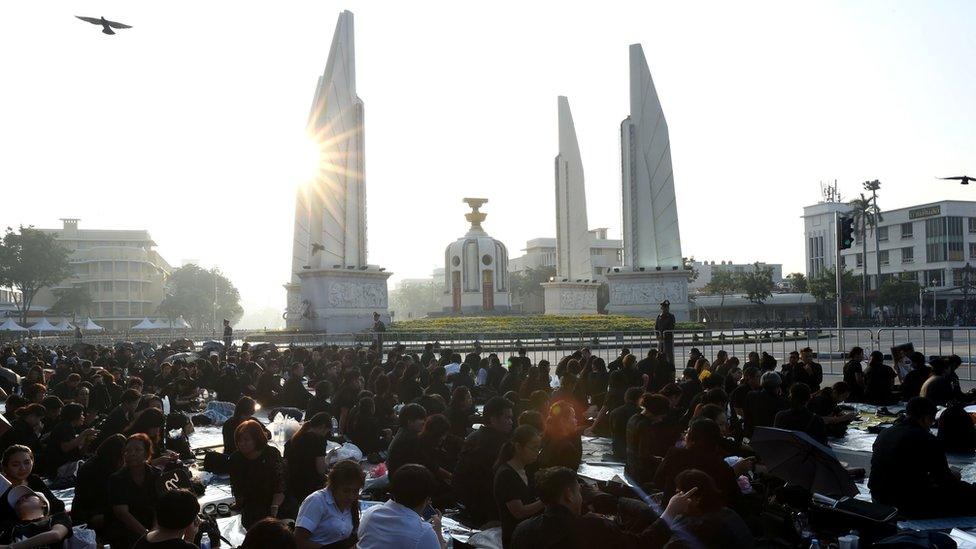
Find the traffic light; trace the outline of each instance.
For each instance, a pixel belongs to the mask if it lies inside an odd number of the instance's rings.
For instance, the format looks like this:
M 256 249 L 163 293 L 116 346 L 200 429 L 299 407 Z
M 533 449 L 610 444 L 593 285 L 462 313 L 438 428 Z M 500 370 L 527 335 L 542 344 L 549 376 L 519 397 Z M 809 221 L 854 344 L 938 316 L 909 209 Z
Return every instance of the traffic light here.
M 852 247 L 854 243 L 854 217 L 840 217 L 839 221 L 840 225 L 838 235 L 838 246 L 840 250 L 848 249 Z

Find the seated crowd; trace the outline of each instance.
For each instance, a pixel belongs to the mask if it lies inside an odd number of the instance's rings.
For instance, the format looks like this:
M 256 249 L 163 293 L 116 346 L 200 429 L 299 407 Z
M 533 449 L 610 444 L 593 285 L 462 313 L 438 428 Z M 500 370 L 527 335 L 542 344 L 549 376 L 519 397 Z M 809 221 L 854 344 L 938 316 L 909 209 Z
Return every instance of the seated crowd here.
M 72 535 L 72 525 L 84 524 L 114 549 L 198 547 L 207 513 L 194 493 L 173 485 L 171 475 L 196 457 L 188 442 L 204 391 L 236 406 L 222 426 L 223 454 L 210 456 L 229 477 L 234 508 L 248 534 L 243 547 L 313 548 L 390 547 L 445 548 L 441 514 L 450 509 L 454 519 L 475 530 L 500 525 L 503 547 L 752 547 L 765 535 L 761 512 L 775 485 L 749 443 L 760 427 L 799 431 L 821 446 L 844 433 L 857 414 L 844 403 L 907 404 L 906 414 L 877 437 L 868 486 L 875 501 L 896 506 L 905 517 L 976 514 L 976 490 L 947 467 L 946 452 L 976 452 L 976 432 L 957 378 L 958 356 L 929 360 L 919 353 L 906 353 L 889 366 L 881 353 L 852 348 L 841 381 L 825 386 L 823 369 L 809 348 L 790 353 L 782 365 L 769 353 L 749 353 L 744 362 L 722 350 L 711 361 L 695 349 L 677 371 L 668 356 L 653 349 L 638 357 L 625 348 L 609 364 L 584 347 L 551 364 L 544 359 L 533 364 L 524 348 L 505 360 L 476 346 L 466 355 L 428 343 L 418 355 L 397 344 L 386 353 L 370 348 L 278 348 L 268 345 L 215 350 L 200 358 L 130 345 L 49 347 L 17 343 L 0 346 L 0 389 L 7 395 L 0 443 L 3 492 L 0 496 L 0 543 L 16 547 L 54 547 Z M 623 463 L 627 483 L 590 481 L 579 474 L 591 436 L 609 439 L 605 461 Z M 261 409 L 302 419 L 300 428 L 280 445 L 255 415 Z M 330 456 L 330 442 L 355 444 L 365 463 Z M 384 462 L 389 483 L 368 482 L 365 469 Z M 61 501 L 51 488 L 74 486 L 73 501 Z M 936 422 L 937 406 L 949 406 Z

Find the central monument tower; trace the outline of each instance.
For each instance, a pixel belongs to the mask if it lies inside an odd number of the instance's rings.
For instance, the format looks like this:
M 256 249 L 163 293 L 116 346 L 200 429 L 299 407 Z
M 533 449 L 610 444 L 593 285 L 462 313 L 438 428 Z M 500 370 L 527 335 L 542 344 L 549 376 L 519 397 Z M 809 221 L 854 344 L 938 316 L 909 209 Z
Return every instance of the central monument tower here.
M 337 333 L 365 331 L 373 327 L 372 313 L 378 312 L 385 322 L 389 322 L 387 280 L 391 274 L 367 262 L 364 118 L 363 102 L 356 93 L 353 16 L 350 11 L 343 11 L 338 18 L 325 70 L 319 78 L 307 124 L 307 132 L 320 151 L 319 169 L 314 179 L 298 191 L 296 202 L 291 281 L 285 285 L 287 291 L 286 328 Z

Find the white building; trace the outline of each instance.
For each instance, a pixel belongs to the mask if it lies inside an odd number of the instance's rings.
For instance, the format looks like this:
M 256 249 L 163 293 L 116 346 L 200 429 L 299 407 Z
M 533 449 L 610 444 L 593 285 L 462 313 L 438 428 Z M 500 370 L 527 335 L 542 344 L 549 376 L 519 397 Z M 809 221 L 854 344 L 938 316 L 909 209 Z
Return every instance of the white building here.
M 711 281 L 714 273 L 720 272 L 743 273 L 750 273 L 755 271 L 755 263 L 741 264 L 735 264 L 730 261 L 722 261 L 717 263 L 714 261 L 693 261 L 691 264 L 693 270 L 697 271 L 698 275 L 696 279 L 688 284 L 689 292 L 696 293 L 701 292 Z M 758 262 L 761 268 L 772 268 L 772 281 L 778 286 L 782 285 L 783 279 L 782 264 L 773 264 Z
M 878 289 L 876 270 L 879 262 L 882 281 L 888 276 L 897 275 L 915 280 L 930 291 L 934 290 L 938 314 L 944 313 L 948 303 L 954 310 L 961 299 L 961 293 L 957 288 L 962 285 L 963 269 L 971 262 L 976 263 L 976 202 L 948 200 L 880 212 L 882 218 L 877 230 L 877 240 L 880 252 L 875 251 L 875 232 L 869 227 L 866 234 L 867 249 L 855 230 L 855 244 L 842 252 L 843 267 L 860 277 L 866 264 L 870 290 Z M 835 266 L 837 238 L 834 222 L 835 212 L 841 215 L 850 215 L 851 208 L 848 204 L 837 202 L 822 202 L 804 208 L 806 275 L 810 279 Z M 932 300 L 926 298 L 926 307 Z
M 606 227 L 589 230 L 592 237 L 590 247 L 590 259 L 592 271 L 592 279 L 603 282 L 608 268 L 619 267 L 622 263 L 623 248 L 621 239 L 608 239 Z M 556 238 L 541 237 L 528 240 L 524 249 L 524 255 L 510 260 L 508 266 L 508 272 L 513 273 L 522 272 L 529 268 L 556 267 Z

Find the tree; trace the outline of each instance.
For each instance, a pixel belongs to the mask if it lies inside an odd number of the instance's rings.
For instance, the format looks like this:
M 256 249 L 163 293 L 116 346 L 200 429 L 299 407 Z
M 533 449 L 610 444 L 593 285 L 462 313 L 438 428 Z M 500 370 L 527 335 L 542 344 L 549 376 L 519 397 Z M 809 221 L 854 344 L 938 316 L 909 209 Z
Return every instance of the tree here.
M 791 288 L 790 293 L 806 293 L 808 290 L 808 281 L 803 273 L 796 272 L 789 274 L 786 278 L 790 283 Z
M 156 311 L 171 320 L 181 316 L 190 323 L 194 329 L 207 330 L 217 330 L 223 319 L 228 319 L 234 325 L 243 315 L 239 291 L 218 269 L 206 270 L 194 264 L 189 264 L 173 271 L 167 283 L 166 295 Z M 215 300 L 216 302 L 216 319 L 217 325 L 213 325 Z
M 536 297 L 539 303 L 542 303 L 544 292 L 541 284 L 549 281 L 556 273 L 555 267 L 541 266 L 534 268 L 530 267 L 521 272 L 517 272 L 511 273 L 509 278 L 511 291 L 513 295 L 518 301 L 524 304 L 532 297 Z
M 827 310 L 831 304 L 836 302 L 836 277 L 834 269 L 825 269 L 818 276 L 811 278 L 808 282 L 808 290 L 820 303 L 823 311 Z M 856 293 L 858 284 L 851 270 L 844 270 L 842 274 L 842 301 L 849 300 L 850 296 Z
M 69 251 L 58 243 L 54 236 L 30 227 L 19 226 L 19 233 L 8 227 L 0 245 L 0 285 L 6 286 L 19 290 L 21 294 L 20 301 L 16 303 L 19 318 L 22 324 L 26 324 L 28 312 L 37 293 L 41 288 L 53 286 L 72 275 L 72 271 L 68 259 Z
M 862 245 L 861 256 L 861 261 L 862 273 L 861 277 L 862 289 L 862 315 L 866 317 L 869 316 L 867 297 L 867 257 L 866 253 L 867 245 L 866 234 L 869 226 L 876 230 L 877 220 L 874 207 L 871 200 L 862 193 L 859 198 L 852 199 L 849 204 L 852 208 L 855 226 Z
M 403 281 L 390 295 L 390 302 L 391 310 L 395 312 L 395 318 L 403 320 L 414 317 L 419 318 L 425 316 L 431 312 L 440 311 L 442 307 L 441 298 L 443 291 L 443 284 L 433 281 Z
M 705 293 L 712 295 L 717 295 L 721 296 L 721 300 L 719 310 L 723 310 L 725 297 L 732 294 L 739 289 L 738 282 L 732 272 L 721 270 L 713 273 L 710 281 L 705 285 L 704 289 Z
M 748 300 L 761 307 L 767 299 L 772 295 L 772 291 L 775 287 L 772 277 L 772 268 L 756 262 L 753 266 L 753 270 L 749 272 L 736 273 L 736 285 L 745 293 Z
M 878 304 L 884 306 L 889 306 L 895 309 L 897 315 L 901 316 L 915 304 L 919 294 L 920 286 L 916 280 L 903 279 L 894 277 L 890 277 L 884 281 L 879 289 Z
M 74 286 L 70 288 L 57 289 L 53 291 L 57 301 L 48 311 L 54 314 L 69 315 L 75 317 L 90 316 L 93 303 L 92 298 L 88 290 L 85 286 Z

